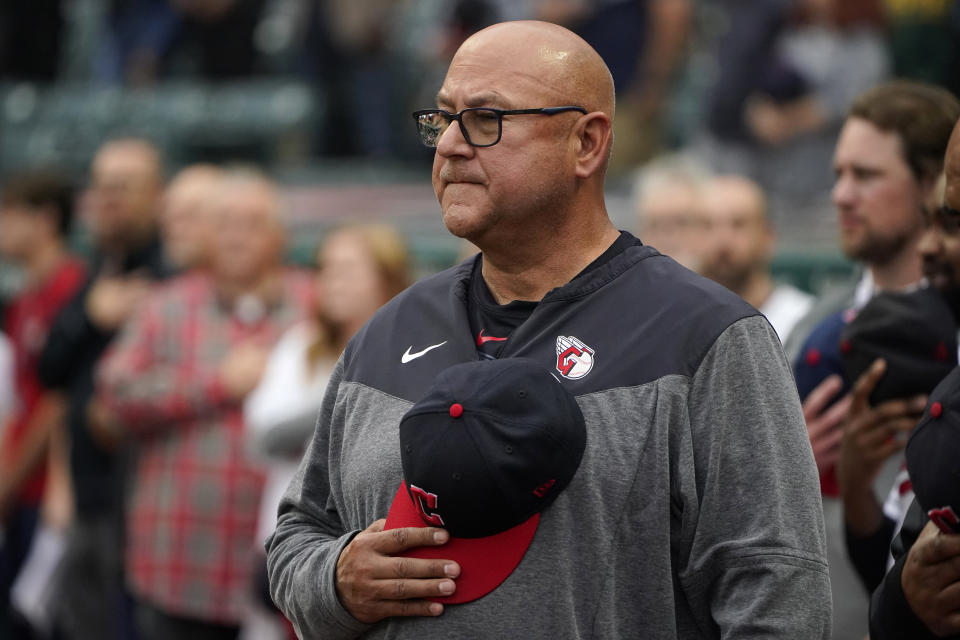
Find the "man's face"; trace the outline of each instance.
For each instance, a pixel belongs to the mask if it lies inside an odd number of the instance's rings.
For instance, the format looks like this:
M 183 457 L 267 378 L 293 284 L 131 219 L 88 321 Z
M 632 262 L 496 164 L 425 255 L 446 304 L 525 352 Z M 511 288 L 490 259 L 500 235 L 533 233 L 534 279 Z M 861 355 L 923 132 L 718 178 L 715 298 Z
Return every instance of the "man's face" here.
M 942 207 L 932 209 L 926 216 L 926 229 L 918 247 L 923 263 L 924 274 L 931 284 L 943 293 L 954 310 L 955 315 L 960 319 L 960 135 L 956 129 L 946 154 L 945 173 L 946 185 Z
M 279 263 L 282 246 L 282 231 L 276 208 L 275 194 L 265 185 L 251 181 L 233 181 L 224 183 L 213 209 L 212 216 L 215 231 L 211 243 L 211 265 L 215 275 L 236 284 L 252 285 Z
M 143 235 L 143 231 L 151 227 L 155 221 L 162 188 L 156 156 L 138 144 L 117 143 L 105 146 L 97 155 L 93 163 L 91 181 L 88 193 L 92 232 L 100 244 L 119 245 Z
M 847 256 L 871 264 L 883 264 L 896 257 L 912 241 L 918 237 L 923 228 L 922 205 L 925 193 L 905 161 L 899 138 L 895 133 L 882 131 L 866 120 L 854 117 L 847 120 L 840 134 L 834 157 L 835 183 L 832 193 L 832 199 L 837 209 L 842 249 Z
M 676 183 L 661 185 L 642 199 L 638 207 L 640 218 L 640 239 L 660 252 L 673 258 L 688 268 L 695 270 L 699 270 L 704 250 L 704 219 L 699 209 L 700 203 L 696 190 L 685 184 Z
M 218 178 L 214 175 L 198 175 L 185 176 L 174 181 L 164 194 L 161 221 L 161 228 L 164 244 L 164 249 L 172 262 L 179 267 L 186 268 L 196 266 L 204 261 L 210 238 L 213 233 L 210 210 Z
M 571 170 L 569 160 L 572 149 L 567 136 L 580 113 L 570 112 L 551 116 L 525 115 L 504 117 L 501 141 L 492 147 L 478 148 L 467 145 L 458 123 L 452 123 L 439 140 L 433 164 L 433 185 L 442 209 L 444 221 L 451 233 L 482 245 L 492 229 L 502 241 L 509 241 L 511 230 L 529 229 L 531 219 L 545 220 L 565 196 Z M 502 48 L 473 46 L 468 42 L 454 58 L 438 96 L 438 107 L 454 113 L 468 107 L 489 107 L 503 109 L 535 108 L 571 104 L 562 92 L 538 75 L 536 55 L 508 46 Z
M 701 207 L 704 223 L 705 250 L 701 266 L 701 273 L 735 292 L 741 293 L 751 276 L 767 265 L 772 249 L 773 238 L 764 216 L 764 205 L 755 189 L 740 181 L 718 181 L 704 189 L 705 197 Z

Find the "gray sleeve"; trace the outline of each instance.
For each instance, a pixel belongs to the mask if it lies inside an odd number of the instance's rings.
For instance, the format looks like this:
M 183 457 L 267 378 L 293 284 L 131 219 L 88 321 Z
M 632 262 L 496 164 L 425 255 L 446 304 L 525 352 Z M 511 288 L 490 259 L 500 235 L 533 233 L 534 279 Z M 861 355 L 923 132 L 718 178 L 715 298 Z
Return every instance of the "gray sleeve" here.
M 827 566 L 823 515 L 817 474 L 793 378 L 775 333 L 765 319 L 754 315 L 730 325 L 712 345 L 691 381 L 688 403 L 697 503 L 696 515 L 684 537 L 689 541 L 689 555 L 681 574 L 681 585 L 698 618 L 725 638 L 829 638 L 831 634 L 831 591 Z
M 358 531 L 345 531 L 330 491 L 329 470 L 329 443 L 332 430 L 341 428 L 337 421 L 343 417 L 337 410 L 338 391 L 343 374 L 343 364 L 341 358 L 328 385 L 321 407 L 313 437 L 297 471 L 280 504 L 277 527 L 273 535 L 266 542 L 268 571 L 271 595 L 277 605 L 293 624 L 299 637 L 338 640 L 358 637 L 370 627 L 355 619 L 340 603 L 335 588 L 335 570 L 341 552 Z

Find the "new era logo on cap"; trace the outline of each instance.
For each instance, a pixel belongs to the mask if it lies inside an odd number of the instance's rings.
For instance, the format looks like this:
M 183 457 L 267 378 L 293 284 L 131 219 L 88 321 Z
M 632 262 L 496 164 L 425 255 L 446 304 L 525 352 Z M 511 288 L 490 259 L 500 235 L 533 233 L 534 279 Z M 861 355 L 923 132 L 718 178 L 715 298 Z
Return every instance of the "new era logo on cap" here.
M 394 497 L 385 528 L 439 526 L 448 529 L 452 540 L 443 546 L 419 548 L 405 554 L 414 557 L 457 560 L 462 569 L 454 595 L 436 600 L 447 603 L 462 603 L 484 596 L 503 582 L 518 565 L 534 537 L 542 513 L 571 481 L 580 463 L 586 443 L 585 422 L 576 400 L 546 368 L 527 357 L 467 362 L 442 371 L 425 394 L 400 421 L 400 443 L 404 480 Z

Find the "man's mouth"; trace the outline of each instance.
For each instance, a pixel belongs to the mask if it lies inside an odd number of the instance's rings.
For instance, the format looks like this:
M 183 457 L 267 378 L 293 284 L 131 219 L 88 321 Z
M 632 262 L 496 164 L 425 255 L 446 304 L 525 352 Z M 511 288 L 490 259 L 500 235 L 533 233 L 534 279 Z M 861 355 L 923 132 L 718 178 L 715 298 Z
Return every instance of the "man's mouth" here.
M 936 289 L 943 291 L 957 288 L 953 276 L 952 271 L 939 265 L 931 264 L 925 264 L 923 268 L 923 273 L 929 284 Z
M 842 230 L 850 230 L 858 228 L 863 225 L 859 217 L 851 213 L 846 213 L 840 212 L 838 221 L 839 225 Z

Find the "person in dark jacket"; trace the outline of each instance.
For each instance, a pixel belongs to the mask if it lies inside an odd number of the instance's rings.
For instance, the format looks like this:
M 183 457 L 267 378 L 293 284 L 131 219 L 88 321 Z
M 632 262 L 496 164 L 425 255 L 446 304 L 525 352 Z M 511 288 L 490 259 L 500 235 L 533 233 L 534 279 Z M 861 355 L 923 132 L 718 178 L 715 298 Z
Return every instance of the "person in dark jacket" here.
M 960 534 L 941 534 L 915 500 L 910 506 L 900 532 L 891 547 L 895 563 L 872 596 L 870 618 L 870 632 L 872 640 L 920 640 L 927 638 L 960 636 L 960 591 L 956 586 L 960 578 Z M 947 149 L 945 165 L 946 186 L 943 204 L 938 210 L 927 214 L 927 230 L 919 246 L 923 260 L 924 272 L 931 284 L 943 292 L 956 317 L 960 317 L 960 195 L 960 122 L 954 129 Z M 946 412 L 947 401 L 938 399 L 945 385 L 952 385 L 952 395 L 957 395 L 955 370 L 932 395 L 926 414 Z
M 55 320 L 39 360 L 39 376 L 45 387 L 62 391 L 68 397 L 67 422 L 70 444 L 70 462 L 75 501 L 75 520 L 70 536 L 64 567 L 62 607 L 58 621 L 67 638 L 122 638 L 125 600 L 122 587 L 122 458 L 108 435 L 110 418 L 93 399 L 95 366 L 120 328 L 144 299 L 152 280 L 163 277 L 167 269 L 155 226 L 164 179 L 159 151 L 146 140 L 127 138 L 105 143 L 93 159 L 90 191 L 90 222 L 95 251 L 89 275 L 81 289 Z

